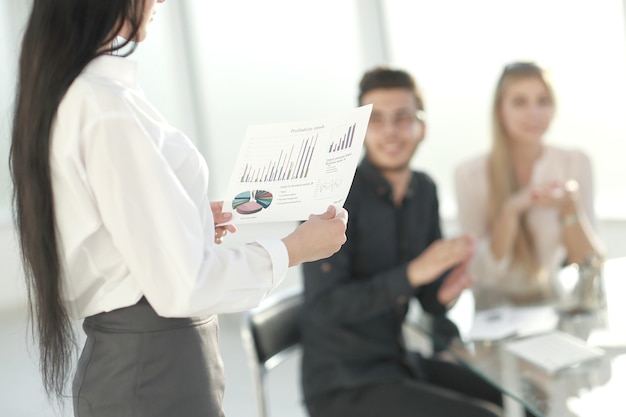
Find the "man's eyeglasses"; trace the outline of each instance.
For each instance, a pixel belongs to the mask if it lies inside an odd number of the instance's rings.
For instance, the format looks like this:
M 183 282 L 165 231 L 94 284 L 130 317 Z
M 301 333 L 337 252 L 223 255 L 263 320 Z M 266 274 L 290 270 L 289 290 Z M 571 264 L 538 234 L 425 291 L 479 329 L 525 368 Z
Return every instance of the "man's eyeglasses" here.
M 425 113 L 421 109 L 415 112 L 405 111 L 400 111 L 394 114 L 388 116 L 381 113 L 373 112 L 371 115 L 368 128 L 375 130 L 379 130 L 383 129 L 388 121 L 397 129 L 407 129 L 413 126 L 416 121 L 425 122 Z

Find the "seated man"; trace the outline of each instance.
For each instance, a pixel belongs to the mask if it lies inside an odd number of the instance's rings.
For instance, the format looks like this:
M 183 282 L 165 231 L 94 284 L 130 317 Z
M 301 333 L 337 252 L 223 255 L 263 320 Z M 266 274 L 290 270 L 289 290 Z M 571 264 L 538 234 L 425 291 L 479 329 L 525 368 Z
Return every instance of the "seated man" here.
M 441 236 L 436 186 L 427 174 L 410 170 L 410 161 L 425 133 L 423 101 L 411 75 L 403 71 L 384 68 L 378 68 L 364 74 L 360 84 L 359 105 L 373 103 L 373 110 L 365 140 L 366 155 L 359 166 L 345 206 L 350 213 L 346 243 L 334 256 L 321 261 L 304 264 L 305 303 L 301 326 L 303 341 L 302 382 L 306 405 L 312 417 L 423 416 L 501 416 L 502 396 L 498 391 L 470 372 L 455 364 L 424 358 L 406 350 L 401 330 L 410 297 L 416 296 L 426 312 L 443 315 L 447 308 L 472 281 L 466 270 L 474 249 L 474 240 L 468 236 L 445 240 Z

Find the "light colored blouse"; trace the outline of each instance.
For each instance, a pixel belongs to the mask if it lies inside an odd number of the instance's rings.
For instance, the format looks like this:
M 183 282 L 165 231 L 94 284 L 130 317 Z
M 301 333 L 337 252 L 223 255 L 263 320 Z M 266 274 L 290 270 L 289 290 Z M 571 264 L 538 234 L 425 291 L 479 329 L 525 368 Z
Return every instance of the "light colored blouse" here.
M 125 57 L 102 56 L 93 60 L 75 80 L 62 100 L 53 125 L 50 161 L 58 242 L 63 268 L 62 294 L 71 317 L 79 318 L 132 305 L 144 295 L 158 314 L 169 318 L 239 311 L 256 306 L 265 295 L 282 281 L 288 268 L 288 253 L 281 240 L 262 240 L 235 248 L 216 247 L 214 243 L 214 220 L 208 197 L 208 171 L 205 161 L 194 145 L 182 132 L 171 126 L 148 101 L 137 83 L 137 64 Z
M 541 267 L 540 276 L 530 278 L 521 268 L 512 266 L 510 256 L 496 261 L 491 252 L 487 216 L 488 196 L 487 155 L 482 155 L 464 162 L 457 167 L 455 174 L 455 185 L 460 227 L 464 233 L 470 233 L 478 238 L 478 247 L 470 268 L 476 282 L 473 289 L 477 308 L 481 309 L 503 304 L 523 304 L 550 300 L 555 296 L 556 274 L 567 257 L 566 249 L 562 243 L 562 227 L 557 209 L 551 208 L 534 207 L 529 210 L 527 217 L 528 226 L 535 243 L 537 254 Z M 580 210 L 584 211 L 594 228 L 596 224 L 593 199 L 592 169 L 589 159 L 583 152 L 550 146 L 545 146 L 542 155 L 533 167 L 530 184 L 535 185 L 557 180 L 562 181 L 573 179 L 579 183 Z

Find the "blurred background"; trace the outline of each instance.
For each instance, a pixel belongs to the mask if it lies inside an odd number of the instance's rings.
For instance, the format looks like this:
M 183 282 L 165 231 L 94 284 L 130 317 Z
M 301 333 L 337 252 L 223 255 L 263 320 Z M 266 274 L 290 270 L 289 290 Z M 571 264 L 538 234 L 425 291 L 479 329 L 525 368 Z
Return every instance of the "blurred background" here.
M 194 140 L 208 161 L 211 174 L 210 198 L 222 199 L 246 127 L 252 124 L 315 119 L 356 107 L 357 84 L 363 72 L 381 63 L 403 68 L 414 74 L 425 96 L 428 128 L 427 137 L 411 164 L 427 172 L 437 181 L 445 234 L 452 237 L 457 231 L 452 173 L 461 160 L 488 150 L 491 100 L 501 68 L 510 61 L 533 60 L 550 69 L 557 97 L 557 114 L 546 139 L 550 143 L 582 149 L 592 158 L 599 229 L 612 257 L 626 256 L 626 66 L 626 0 L 318 0 L 312 3 L 283 0 L 220 2 L 209 0 L 169 0 L 159 7 L 148 38 L 130 58 L 140 62 L 140 81 L 148 97 L 167 118 Z M 66 415 L 48 407 L 39 384 L 35 351 L 26 326 L 26 297 L 12 227 L 10 177 L 7 163 L 19 44 L 31 0 L 0 0 L 0 98 L 0 416 Z M 251 384 L 239 339 L 239 315 L 226 315 L 221 319 L 227 380 L 225 411 L 230 416 L 254 415 Z M 293 396 L 290 405 L 279 406 L 272 415 L 299 415 L 298 377 L 291 375 L 274 383 L 277 403 L 283 402 L 285 389 Z M 282 237 L 296 225 L 287 224 L 247 226 L 228 238 L 228 244 L 239 244 L 258 235 Z M 299 282 L 301 272 L 294 267 L 284 285 Z

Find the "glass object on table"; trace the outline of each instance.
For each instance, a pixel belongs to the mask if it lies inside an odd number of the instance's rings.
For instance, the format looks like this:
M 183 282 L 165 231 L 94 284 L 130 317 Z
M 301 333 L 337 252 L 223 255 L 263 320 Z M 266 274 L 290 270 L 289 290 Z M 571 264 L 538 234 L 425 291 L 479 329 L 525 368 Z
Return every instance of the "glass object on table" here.
M 594 313 L 603 309 L 606 307 L 606 295 L 602 275 L 604 259 L 595 255 L 586 258 L 582 264 L 572 264 L 565 267 L 559 272 L 557 279 L 557 286 L 556 290 L 558 299 L 557 303 L 557 307 L 561 313 L 570 315 Z

